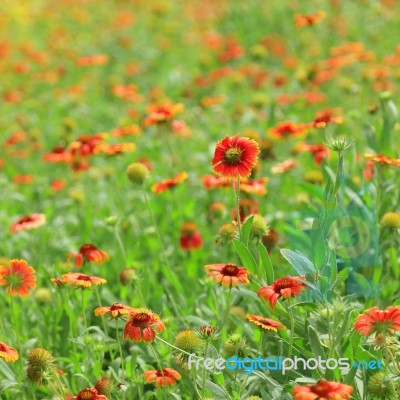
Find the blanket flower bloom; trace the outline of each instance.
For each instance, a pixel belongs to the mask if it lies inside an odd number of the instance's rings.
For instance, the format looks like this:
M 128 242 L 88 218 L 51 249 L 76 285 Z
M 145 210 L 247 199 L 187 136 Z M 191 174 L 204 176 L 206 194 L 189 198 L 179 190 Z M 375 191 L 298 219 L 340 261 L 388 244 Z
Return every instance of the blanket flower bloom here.
M 285 328 L 283 325 L 276 321 L 275 320 L 260 316 L 253 315 L 251 314 L 247 314 L 247 316 L 246 316 L 248 320 L 256 325 L 263 330 L 277 332 L 277 329 L 281 329 Z
M 63 275 L 62 274 L 61 281 L 64 284 L 68 284 L 75 287 L 83 289 L 90 288 L 93 286 L 97 286 L 103 284 L 107 282 L 105 279 L 94 276 L 91 277 L 85 274 L 77 272 L 71 272 Z
M 68 260 L 74 258 L 75 265 L 79 267 L 82 266 L 85 261 L 100 264 L 104 262 L 109 260 L 109 256 L 107 252 L 99 249 L 92 244 L 83 244 L 79 249 L 78 253 L 71 252 L 68 256 Z
M 124 339 L 130 339 L 135 342 L 153 342 L 156 336 L 156 332 L 161 333 L 165 329 L 165 325 L 160 319 L 159 315 L 154 313 L 150 310 L 145 308 L 139 308 L 132 311 L 130 315 L 130 319 L 127 323 L 124 330 Z
M 380 333 L 393 333 L 396 331 L 400 331 L 400 307 L 389 306 L 385 310 L 381 310 L 377 307 L 369 308 L 364 314 L 360 314 L 355 322 L 354 327 L 361 335 L 365 335 L 367 336 L 373 333 L 379 334 Z
M 177 381 L 181 379 L 181 375 L 175 370 L 171 368 L 165 368 L 161 370 L 151 370 L 143 372 L 143 377 L 146 383 L 154 383 L 158 387 L 172 386 L 176 385 Z
M 349 399 L 353 391 L 352 387 L 348 385 L 324 380 L 320 380 L 314 385 L 309 384 L 304 386 L 297 386 L 293 388 L 294 400 L 342 400 Z
M 19 356 L 17 351 L 13 348 L 9 346 L 3 342 L 0 341 L 0 358 L 2 358 L 7 362 L 13 362 L 17 360 L 18 360 Z
M 6 292 L 14 296 L 18 296 L 23 297 L 28 296 L 30 290 L 36 288 L 36 280 L 35 271 L 32 266 L 28 266 L 27 261 L 15 259 L 10 261 L 8 266 L 0 265 L 0 286 L 6 286 Z
M 227 136 L 216 144 L 214 156 L 211 163 L 212 163 L 213 169 L 216 174 L 232 178 L 240 176 L 244 178 L 250 175 L 252 170 L 256 164 L 258 155 L 260 151 L 257 143 L 255 140 L 236 135 L 232 137 Z
M 10 232 L 12 233 L 16 233 L 24 230 L 28 230 L 37 228 L 45 224 L 46 222 L 46 218 L 44 214 L 30 214 L 32 215 L 27 215 L 20 218 L 18 220 L 11 224 L 10 228 Z
M 111 319 L 123 318 L 129 315 L 134 310 L 132 307 L 128 306 L 118 303 L 114 303 L 113 305 L 109 306 L 105 306 L 99 307 L 95 309 L 95 316 L 101 316 L 105 315 Z
M 239 267 L 234 264 L 211 264 L 205 266 L 205 269 L 209 271 L 207 275 L 209 277 L 213 277 L 215 283 L 219 283 L 225 286 L 238 286 L 239 282 L 245 284 L 249 284 L 250 282 L 248 278 L 248 270 L 244 267 Z
M 285 277 L 275 280 L 271 285 L 262 287 L 257 292 L 258 296 L 263 298 L 264 300 L 269 301 L 271 308 L 275 307 L 276 304 L 279 298 L 285 299 L 299 295 L 306 287 L 304 283 L 299 280 L 305 280 L 305 276 L 299 276 L 297 277 Z
M 107 399 L 109 398 L 104 395 L 100 395 L 96 389 L 94 388 L 87 388 L 82 390 L 75 396 L 69 396 L 64 400 L 109 400 Z

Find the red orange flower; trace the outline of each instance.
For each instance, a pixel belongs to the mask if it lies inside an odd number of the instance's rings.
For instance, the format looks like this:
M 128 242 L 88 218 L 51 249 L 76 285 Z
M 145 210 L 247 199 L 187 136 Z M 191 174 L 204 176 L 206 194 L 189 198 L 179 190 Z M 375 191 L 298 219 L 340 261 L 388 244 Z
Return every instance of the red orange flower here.
M 183 182 L 187 179 L 188 176 L 186 172 L 180 172 L 182 173 L 178 173 L 175 177 L 168 179 L 162 181 L 154 184 L 151 189 L 153 193 L 157 194 L 165 191 L 176 186 L 177 185 Z
M 274 174 L 280 174 L 284 173 L 293 169 L 297 166 L 297 162 L 295 160 L 289 159 L 277 164 L 271 168 L 271 172 Z
M 251 194 L 262 196 L 266 194 L 267 192 L 265 185 L 268 181 L 268 178 L 264 177 L 265 178 L 260 178 L 255 180 L 251 180 L 245 179 L 240 182 L 240 189 L 241 191 L 246 193 Z
M 30 215 L 24 216 L 18 219 L 18 220 L 11 224 L 10 228 L 10 232 L 12 233 L 16 233 L 20 231 L 32 229 L 36 228 L 45 224 L 46 222 L 46 218 L 44 214 L 32 214 Z
M 32 267 L 28 265 L 27 261 L 23 260 L 14 259 L 10 261 L 8 266 L 0 265 L 0 286 L 6 286 L 6 292 L 11 294 L 13 296 L 17 295 L 21 297 L 28 296 L 30 289 L 34 289 L 36 286 L 36 280 L 35 271 Z
M 337 382 L 333 382 L 324 380 L 321 380 L 314 384 L 315 385 L 310 384 L 303 386 L 297 386 L 293 388 L 294 400 L 340 400 L 349 399 L 354 389 L 351 386 Z
M 115 303 L 111 306 L 105 306 L 99 307 L 95 309 L 95 316 L 101 316 L 105 315 L 111 318 L 123 318 L 130 314 L 134 310 L 132 307 L 117 303 Z
M 0 341 L 0 358 L 2 358 L 7 362 L 13 362 L 17 360 L 18 360 L 19 356 L 17 351 L 13 348 L 9 346 L 3 342 Z
M 260 151 L 257 143 L 255 140 L 236 135 L 232 137 L 227 136 L 216 144 L 215 152 L 211 164 L 212 162 L 213 169 L 216 174 L 228 177 L 236 177 L 238 176 L 245 177 L 249 176 L 257 161 L 257 158 Z
M 156 337 L 156 332 L 161 333 L 165 329 L 165 325 L 160 319 L 159 315 L 155 314 L 150 310 L 143 308 L 139 308 L 133 310 L 130 315 L 130 319 L 127 323 L 124 330 L 124 335 L 125 339 L 130 339 L 136 342 L 153 342 Z
M 64 400 L 109 400 L 107 399 L 109 398 L 104 395 L 100 395 L 96 389 L 94 388 L 89 388 L 81 390 L 76 396 L 69 396 Z
M 264 300 L 269 301 L 272 308 L 276 305 L 277 302 L 280 297 L 284 299 L 299 295 L 302 290 L 306 289 L 306 285 L 299 279 L 305 280 L 305 276 L 299 276 L 297 277 L 286 277 L 275 280 L 271 285 L 262 287 L 257 292 L 258 296 L 263 298 Z
M 79 252 L 75 253 L 71 252 L 68 256 L 68 260 L 74 257 L 74 261 L 75 265 L 79 267 L 82 266 L 85 261 L 91 262 L 93 263 L 100 264 L 104 262 L 109 260 L 109 256 L 107 252 L 99 249 L 92 244 L 84 244 L 79 248 Z
M 393 166 L 400 167 L 400 159 L 395 159 L 388 156 L 382 155 L 374 155 L 367 153 L 365 154 L 365 158 L 379 164 Z
M 268 331 L 272 331 L 277 332 L 277 329 L 281 329 L 285 328 L 283 325 L 276 321 L 272 319 L 267 318 L 250 314 L 247 314 L 247 319 L 262 329 Z
M 143 376 L 144 380 L 148 383 L 154 383 L 158 387 L 172 386 L 176 385 L 177 381 L 181 379 L 181 375 L 175 370 L 171 368 L 165 368 L 161 370 L 156 370 L 144 371 Z
M 276 126 L 268 130 L 268 135 L 276 138 L 280 140 L 289 139 L 295 137 L 301 137 L 307 135 L 307 125 L 300 123 L 296 123 L 288 121 L 280 123 Z
M 338 111 L 335 109 L 327 109 L 322 111 L 321 111 L 317 114 L 315 118 L 309 125 L 316 128 L 323 128 L 332 123 L 339 124 L 343 123 L 343 117 L 339 115 L 338 116 Z
M 250 283 L 248 279 L 248 270 L 244 267 L 238 267 L 234 264 L 211 264 L 205 266 L 205 269 L 209 271 L 207 275 L 209 277 L 214 277 L 214 282 L 219 283 L 225 286 L 237 286 L 239 283 L 248 284 Z
M 299 27 L 309 26 L 317 24 L 324 19 L 326 15 L 324 11 L 319 11 L 315 13 L 310 15 L 301 15 L 299 14 L 295 15 L 294 20 L 295 25 Z
M 105 279 L 94 276 L 92 277 L 88 276 L 88 275 L 77 272 L 72 272 L 62 275 L 61 279 L 61 283 L 70 285 L 75 286 L 82 289 L 89 288 L 103 284 L 107 282 Z
M 182 224 L 180 231 L 180 247 L 185 250 L 191 251 L 196 249 L 201 248 L 203 242 L 201 234 L 197 227 L 195 223 L 189 221 Z
M 229 178 L 220 176 L 209 175 L 205 175 L 201 177 L 203 184 L 204 188 L 211 190 L 212 189 L 217 189 L 223 187 L 231 187 L 231 182 Z
M 362 335 L 369 335 L 373 333 L 393 333 L 396 331 L 400 331 L 400 307 L 389 306 L 385 310 L 381 310 L 377 307 L 370 308 L 363 314 L 359 315 L 355 323 L 354 328 Z
M 148 116 L 144 119 L 143 124 L 144 126 L 155 125 L 167 122 L 172 120 L 174 116 L 182 112 L 184 107 L 181 103 L 174 104 L 170 102 L 166 102 L 162 104 L 155 104 L 149 105 L 148 110 Z

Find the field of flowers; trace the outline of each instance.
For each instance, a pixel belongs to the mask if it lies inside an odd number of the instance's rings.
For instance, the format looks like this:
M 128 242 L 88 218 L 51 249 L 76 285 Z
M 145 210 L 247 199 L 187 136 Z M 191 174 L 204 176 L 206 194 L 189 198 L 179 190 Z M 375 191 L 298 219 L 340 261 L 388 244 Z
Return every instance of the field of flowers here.
M 398 400 L 400 396 L 400 177 L 400 120 L 398 111 L 400 74 L 400 3 L 395 0 L 270 0 L 198 0 L 176 1 L 112 0 L 1 0 L 0 5 L 0 145 L 0 400 L 134 400 L 138 399 L 261 400 Z

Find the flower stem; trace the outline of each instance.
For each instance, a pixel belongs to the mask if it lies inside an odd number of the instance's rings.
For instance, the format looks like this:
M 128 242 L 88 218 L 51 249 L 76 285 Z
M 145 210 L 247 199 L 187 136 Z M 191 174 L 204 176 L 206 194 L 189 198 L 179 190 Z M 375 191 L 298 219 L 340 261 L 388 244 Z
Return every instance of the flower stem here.
M 290 323 L 290 332 L 289 343 L 288 358 L 290 358 L 292 353 L 293 346 L 294 330 L 294 323 L 293 308 L 289 306 L 292 305 L 289 303 L 288 311 L 289 315 Z
M 157 354 L 152 344 L 149 341 L 150 350 L 151 348 L 152 352 L 157 364 L 162 376 L 163 382 L 164 384 L 165 382 L 165 378 L 163 370 Z M 163 386 L 163 391 L 164 397 L 168 398 L 167 397 L 166 388 L 167 387 Z
M 81 299 L 82 311 L 84 322 L 85 328 L 85 332 L 87 332 L 88 328 L 88 326 L 86 316 L 84 304 L 84 292 L 82 288 L 81 291 Z
M 122 377 L 122 381 L 124 381 L 125 377 L 124 363 L 123 358 L 122 348 L 120 339 L 119 334 L 118 320 L 117 318 L 115 319 L 116 325 L 116 334 L 119 351 L 120 356 L 121 360 Z
M 237 178 L 236 186 L 235 188 L 235 183 L 236 182 L 232 181 L 233 187 L 234 193 L 235 191 L 236 207 L 236 217 L 238 226 L 239 238 L 241 241 L 241 225 L 240 206 L 240 175 L 238 175 Z
M 226 310 L 221 323 L 221 329 L 220 327 L 221 332 L 221 334 L 224 327 L 225 326 L 229 316 L 230 307 L 232 295 L 232 286 L 230 286 L 229 289 L 226 301 Z M 222 334 L 221 336 L 222 339 Z
M 174 349 L 187 355 L 191 356 L 191 355 L 196 358 L 201 358 L 197 356 L 193 356 L 192 354 L 185 351 L 184 350 L 177 347 L 166 341 L 158 336 L 156 338 L 165 344 Z
M 204 398 L 205 394 L 205 390 L 206 372 L 206 368 L 203 368 L 202 385 L 202 391 L 201 398 Z M 204 353 L 204 357 L 207 358 L 207 352 L 209 344 L 209 339 L 208 341 L 207 339 Z

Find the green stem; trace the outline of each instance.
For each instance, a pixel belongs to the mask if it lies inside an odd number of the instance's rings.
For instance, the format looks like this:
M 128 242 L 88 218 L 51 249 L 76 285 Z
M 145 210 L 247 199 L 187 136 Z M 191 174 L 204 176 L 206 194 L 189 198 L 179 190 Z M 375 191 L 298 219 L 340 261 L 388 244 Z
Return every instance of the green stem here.
M 119 335 L 119 331 L 118 320 L 117 318 L 115 319 L 116 325 L 116 334 L 119 351 L 121 361 L 122 377 L 122 383 L 124 383 L 125 377 L 124 360 L 123 356 L 121 343 Z M 123 399 L 125 399 L 125 392 L 123 392 Z
M 289 343 L 288 358 L 290 358 L 292 354 L 293 345 L 294 331 L 294 324 L 293 307 L 290 307 L 291 303 L 289 303 L 288 311 L 289 315 L 290 323 L 290 332 Z
M 226 310 L 222 320 L 220 329 L 221 331 L 221 340 L 222 338 L 222 333 L 223 329 L 225 326 L 229 316 L 231 300 L 232 296 L 232 286 L 230 286 L 229 289 L 226 302 Z
M 166 341 L 158 336 L 157 335 L 156 339 L 159 340 L 170 347 L 174 349 L 187 355 L 192 356 L 196 358 L 200 358 L 202 357 L 194 356 L 192 354 L 185 351 L 184 350 L 177 347 Z
M 121 251 L 125 264 L 125 266 L 127 262 L 127 258 L 125 248 L 120 235 L 117 228 L 117 224 L 114 228 L 114 232 L 116 239 Z
M 203 368 L 202 385 L 202 393 L 201 398 L 204 398 L 205 394 L 205 390 L 206 372 L 206 368 Z M 207 358 L 207 352 L 209 344 L 209 339 L 208 341 L 207 339 L 204 353 L 204 357 Z
M 86 316 L 84 304 L 84 291 L 85 290 L 81 289 L 81 298 L 82 312 L 84 321 L 85 329 L 85 333 L 87 332 L 88 328 L 88 326 Z
M 165 382 L 165 379 L 163 370 L 157 354 L 152 344 L 150 342 L 149 344 L 150 348 L 152 352 L 157 364 L 162 376 L 163 382 Z M 167 397 L 167 395 L 166 388 L 167 387 L 163 386 L 163 394 L 166 399 Z
M 240 175 L 238 175 L 237 178 L 237 187 L 235 187 L 235 183 L 236 182 L 232 181 L 233 187 L 234 193 L 235 191 L 236 207 L 237 220 L 239 236 L 240 241 L 242 239 L 241 234 L 241 226 L 240 207 Z

